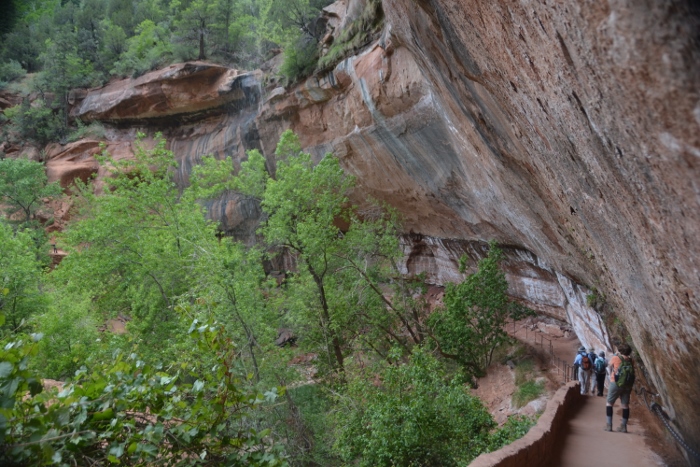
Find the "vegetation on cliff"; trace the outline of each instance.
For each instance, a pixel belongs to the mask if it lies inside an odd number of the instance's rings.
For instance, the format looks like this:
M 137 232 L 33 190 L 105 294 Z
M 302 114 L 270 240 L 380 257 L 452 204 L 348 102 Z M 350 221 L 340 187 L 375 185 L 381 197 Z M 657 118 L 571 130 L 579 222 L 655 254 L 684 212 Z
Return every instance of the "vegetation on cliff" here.
M 320 10 L 331 2 L 327 0 L 85 0 L 78 1 L 36 0 L 27 1 L 10 0 L 4 8 L 5 13 L 0 24 L 0 90 L 5 88 L 24 97 L 25 103 L 5 112 L 12 124 L 10 132 L 4 136 L 35 140 L 39 144 L 67 140 L 73 124 L 67 116 L 71 89 L 102 85 L 114 77 L 135 77 L 172 63 L 194 60 L 205 60 L 240 69 L 254 69 L 283 49 L 286 55 L 282 73 L 292 81 L 315 70 L 320 37 L 325 31 L 325 23 L 318 21 Z M 20 80 L 27 73 L 31 73 L 30 79 Z
M 0 368 L 0 460 L 25 465 L 107 463 L 138 465 L 163 462 L 169 465 L 404 465 L 410 459 L 423 465 L 465 465 L 479 453 L 497 448 L 527 430 L 532 421 L 516 418 L 499 430 L 480 402 L 468 393 L 468 383 L 488 361 L 505 319 L 517 311 L 505 297 L 496 246 L 464 284 L 452 286 L 456 297 L 430 319 L 422 278 L 402 278 L 399 269 L 398 216 L 389 208 L 376 203 L 361 210 L 349 203 L 347 194 L 354 184 L 330 153 L 315 165 L 292 132 L 284 133 L 278 146 L 275 170 L 269 173 L 262 155 L 253 150 L 235 177 L 229 160 L 208 159 L 195 171 L 190 186 L 180 191 L 171 179 L 175 164 L 162 139 L 151 147 L 139 146 L 135 161 L 117 161 L 104 154 L 99 161 L 110 172 L 103 195 L 95 196 L 89 186 L 74 187 L 75 218 L 58 240 L 69 255 L 48 275 L 36 259 L 37 243 L 21 228 L 2 222 L 0 233 L 13 252 L 3 264 L 1 311 L 4 340 Z M 218 234 L 216 225 L 206 220 L 200 201 L 231 189 L 257 200 L 265 214 L 259 246 L 248 247 Z M 278 328 L 293 328 L 299 347 L 282 349 L 274 344 Z M 98 325 L 121 316 L 129 320 L 126 334 L 109 333 Z M 41 391 L 40 377 L 66 381 L 60 392 Z M 277 280 L 270 274 L 271 264 L 287 264 Z M 461 358 L 441 359 L 452 351 Z M 11 305 L 21 296 L 22 309 Z M 447 320 L 454 334 L 444 331 Z

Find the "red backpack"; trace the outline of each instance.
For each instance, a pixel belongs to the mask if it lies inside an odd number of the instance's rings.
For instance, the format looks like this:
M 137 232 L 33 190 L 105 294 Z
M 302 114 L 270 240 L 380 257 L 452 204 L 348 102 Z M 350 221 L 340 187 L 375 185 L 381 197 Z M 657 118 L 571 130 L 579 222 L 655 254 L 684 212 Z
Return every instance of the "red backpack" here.
M 591 362 L 589 357 L 587 356 L 589 355 L 583 355 L 582 357 L 581 366 L 584 371 L 589 371 L 591 368 Z

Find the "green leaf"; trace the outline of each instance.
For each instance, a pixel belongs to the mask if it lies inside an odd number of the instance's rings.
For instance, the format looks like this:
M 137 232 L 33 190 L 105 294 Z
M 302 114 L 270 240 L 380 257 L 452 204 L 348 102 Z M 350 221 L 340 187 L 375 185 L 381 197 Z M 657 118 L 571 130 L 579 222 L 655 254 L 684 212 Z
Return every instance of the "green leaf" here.
M 6 378 L 11 374 L 14 367 L 12 363 L 8 362 L 4 361 L 6 362 L 0 362 L 0 378 Z
M 106 420 L 110 419 L 114 417 L 114 412 L 112 408 L 109 408 L 105 410 L 94 414 L 93 413 L 92 420 L 97 421 Z

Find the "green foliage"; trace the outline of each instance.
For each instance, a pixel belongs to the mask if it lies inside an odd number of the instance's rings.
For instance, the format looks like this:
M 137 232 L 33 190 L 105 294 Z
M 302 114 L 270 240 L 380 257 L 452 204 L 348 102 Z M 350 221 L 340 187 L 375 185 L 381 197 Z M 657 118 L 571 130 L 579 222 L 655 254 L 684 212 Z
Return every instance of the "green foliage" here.
M 364 46 L 372 39 L 373 35 L 382 28 L 384 15 L 381 4 L 381 0 L 368 0 L 360 16 L 352 22 L 344 29 L 326 54 L 322 56 L 318 62 L 318 69 L 328 69 L 334 66 L 343 59 Z
M 494 349 L 508 341 L 508 335 L 504 329 L 504 325 L 509 318 L 520 319 L 527 311 L 510 301 L 506 295 L 508 286 L 503 272 L 498 268 L 503 253 L 492 243 L 488 256 L 479 262 L 477 272 L 468 276 L 461 284 L 448 284 L 445 294 L 443 309 L 431 315 L 429 322 L 442 354 L 458 361 L 474 376 L 479 377 L 484 375 L 491 361 Z
M 516 440 L 523 437 L 536 422 L 536 418 L 519 415 L 512 415 L 514 416 L 509 416 L 505 424 L 495 431 L 491 436 L 489 451 L 495 451 L 506 445 L 511 443 Z
M 586 297 L 586 302 L 588 306 L 593 308 L 599 312 L 605 304 L 606 300 L 604 294 L 600 293 L 594 286 L 590 292 Z
M 190 197 L 180 195 L 168 171 L 175 165 L 172 153 L 165 149 L 165 140 L 159 139 L 151 150 L 138 143 L 135 160 L 116 161 L 105 155 L 99 160 L 114 176 L 106 180 L 105 194 L 96 196 L 86 189 L 80 191 L 77 202 L 84 207 L 79 221 L 70 225 L 63 238 L 66 250 L 70 252 L 51 276 L 56 288 L 63 293 L 74 294 L 79 302 L 87 293 L 91 299 L 93 312 L 105 318 L 116 315 L 116 310 L 134 318 L 133 330 L 143 348 L 144 357 L 162 360 L 172 359 L 178 351 L 176 345 L 158 346 L 152 345 L 172 332 L 182 332 L 184 324 L 175 311 L 180 296 L 194 289 L 200 283 L 201 263 L 212 256 L 202 252 L 217 252 L 218 246 L 214 227 L 205 220 L 200 206 Z
M 423 465 L 466 466 L 475 457 L 486 450 L 490 443 L 489 432 L 496 424 L 478 399 L 469 395 L 461 381 L 447 377 L 438 361 L 422 348 L 413 352 L 408 363 L 388 365 L 380 373 L 381 386 L 373 385 L 371 375 L 361 374 L 349 381 L 348 398 L 340 397 L 341 405 L 337 413 L 339 433 L 335 445 L 346 462 L 357 461 L 360 466 L 419 466 Z
M 269 246 L 275 248 L 286 248 L 295 254 L 299 262 L 299 275 L 289 283 L 291 289 L 296 290 L 298 302 L 297 311 L 307 323 L 320 323 L 320 338 L 324 340 L 334 368 L 343 370 L 343 352 L 339 331 L 342 327 L 341 318 L 331 304 L 333 289 L 331 283 L 333 254 L 343 242 L 343 235 L 335 223 L 336 218 L 342 218 L 347 199 L 346 194 L 354 182 L 343 173 L 336 158 L 328 154 L 315 166 L 309 154 L 301 152 L 298 137 L 288 130 L 282 136 L 276 150 L 278 160 L 275 178 L 266 178 L 259 156 L 251 153 L 248 164 L 236 183 L 239 187 L 255 187 L 254 183 L 265 179 L 261 205 L 268 217 L 261 231 Z M 260 193 L 260 188 L 255 188 L 252 194 Z
M 9 82 L 15 80 L 24 76 L 26 72 L 18 61 L 12 59 L 8 61 L 0 64 L 0 81 Z
M 136 35 L 127 40 L 127 49 L 123 52 L 111 71 L 114 74 L 121 76 L 139 76 L 160 66 L 167 64 L 172 54 L 172 48 L 169 38 L 168 32 L 164 26 L 158 25 L 150 20 L 144 20 L 136 29 Z
M 125 357 L 118 353 L 109 365 L 97 365 L 90 371 L 84 368 L 56 394 L 42 392 L 41 381 L 29 371 L 29 362 L 36 354 L 38 344 L 19 341 L 8 343 L 0 353 L 0 432 L 3 444 L 0 461 L 25 465 L 77 465 L 98 464 L 145 465 L 167 458 L 169 465 L 237 465 L 274 467 L 285 465 L 276 448 L 265 440 L 270 430 L 257 430 L 246 423 L 246 416 L 262 407 L 264 401 L 274 401 L 280 391 L 276 388 L 264 394 L 242 391 L 232 364 L 235 360 L 235 347 L 225 338 L 220 326 L 194 323 L 189 331 L 197 340 L 199 351 L 213 355 L 218 364 L 214 368 L 189 367 L 187 374 L 168 374 L 139 360 L 135 353 Z M 195 380 L 190 384 L 182 377 L 188 374 Z
M 7 213 L 8 218 L 19 212 L 24 216 L 23 223 L 28 223 L 44 198 L 57 197 L 62 191 L 58 182 L 47 183 L 47 178 L 43 164 L 25 159 L 2 159 L 0 163 L 0 199 L 8 206 Z
M 318 43 L 314 40 L 312 40 L 306 36 L 302 36 L 289 46 L 284 49 L 284 60 L 280 69 L 280 73 L 287 78 L 289 82 L 294 82 L 302 78 L 310 75 L 316 67 L 319 55 L 318 52 Z
M 532 380 L 528 380 L 519 385 L 515 393 L 513 394 L 512 399 L 516 407 L 521 407 L 529 402 L 538 398 L 544 391 L 544 385 L 540 382 L 536 382 Z
M 525 359 L 525 360 L 518 362 L 515 368 L 515 384 L 520 385 L 529 379 L 534 371 L 534 364 L 533 360 L 529 359 Z
M 29 98 L 25 98 L 20 105 L 12 108 L 12 110 L 6 109 L 5 114 L 10 120 L 11 131 L 15 132 L 22 138 L 34 141 L 42 145 L 60 139 L 65 133 L 62 115 L 46 105 L 44 101 L 39 99 L 30 104 Z
M 102 337 L 98 331 L 99 322 L 92 312 L 90 296 L 79 297 L 74 294 L 62 294 L 58 291 L 54 291 L 50 295 L 51 300 L 43 312 L 39 309 L 33 310 L 33 324 L 45 336 L 39 343 L 36 363 L 36 371 L 44 377 L 59 380 L 63 380 L 70 377 L 91 358 L 104 357 L 106 362 L 111 359 L 110 352 L 105 352 L 101 345 L 101 340 L 109 340 L 109 333 L 103 333 Z
M 449 340 L 455 335 L 441 333 L 440 323 L 426 328 L 425 277 L 402 278 L 399 272 L 398 216 L 388 207 L 368 203 L 361 208 L 350 205 L 347 194 L 355 184 L 330 153 L 318 161 L 302 151 L 298 137 L 285 131 L 276 149 L 276 164 L 267 163 L 259 151 L 251 151 L 236 175 L 232 161 L 207 158 L 193 173 L 189 187 L 177 187 L 171 178 L 178 165 L 160 137 L 151 145 L 137 142 L 135 160 L 115 160 L 105 153 L 97 159 L 110 174 L 99 197 L 83 184 L 72 189 L 77 213 L 59 241 L 68 254 L 43 283 L 36 240 L 27 233 L 0 229 L 0 242 L 11 254 L 0 257 L 2 321 L 13 343 L 0 352 L 0 425 L 5 442 L 0 463 L 84 465 L 91 462 L 98 464 L 146 465 L 167 459 L 168 465 L 282 465 L 286 456 L 293 465 L 339 465 L 342 461 L 362 465 L 466 465 L 473 457 L 526 432 L 529 421 L 517 419 L 498 429 L 479 401 L 467 393 L 464 383 L 474 372 L 451 374 L 426 349 L 436 339 L 442 353 L 474 342 Z M 214 199 L 223 192 L 241 192 L 260 203 L 266 217 L 259 231 L 265 242 L 259 247 L 247 247 L 220 235 L 215 225 L 206 220 L 202 200 Z M 507 301 L 482 295 L 505 292 L 499 279 L 498 250 L 494 248 L 467 288 L 454 287 L 472 308 L 493 312 L 497 305 L 512 311 Z M 274 347 L 277 328 L 283 325 L 293 328 L 304 351 L 321 354 L 312 365 L 337 370 L 339 377 L 326 377 L 311 385 L 288 361 L 298 351 Z M 39 394 L 38 375 L 63 379 L 76 375 L 59 394 Z M 121 315 L 129 320 L 125 336 L 99 330 L 107 319 Z M 282 284 L 265 277 L 271 263 L 289 266 Z M 31 343 L 19 332 L 43 332 L 44 338 Z M 453 306 L 452 323 L 468 323 L 460 309 Z M 285 394 L 280 388 L 261 394 L 268 387 L 287 384 L 294 389 Z M 16 296 L 24 308 L 10 311 L 9 304 Z M 285 455 L 271 444 L 274 439 L 284 445 Z M 183 338 L 189 333 L 197 338 L 198 346 Z M 272 406 L 265 403 L 280 395 L 285 398 Z
M 27 332 L 29 328 L 29 319 L 33 314 L 42 312 L 47 307 L 47 299 L 41 288 L 42 265 L 37 257 L 36 246 L 33 238 L 29 231 L 15 230 L 10 226 L 0 219 L 0 243 L 2 250 L 0 257 L 0 313 L 4 315 L 4 325 L 0 325 L 0 337 L 6 334 L 14 334 L 20 332 Z
M 85 138 L 89 138 L 101 140 L 105 138 L 105 127 L 101 123 L 96 121 L 92 122 L 88 125 L 84 125 L 80 120 L 76 120 L 77 128 L 69 134 L 66 138 L 68 142 L 73 142 Z

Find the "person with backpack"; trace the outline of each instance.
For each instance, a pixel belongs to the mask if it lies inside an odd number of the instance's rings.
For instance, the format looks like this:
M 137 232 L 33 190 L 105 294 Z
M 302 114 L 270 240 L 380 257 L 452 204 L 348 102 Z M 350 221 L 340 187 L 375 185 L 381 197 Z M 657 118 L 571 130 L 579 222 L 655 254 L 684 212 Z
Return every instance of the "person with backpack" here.
M 591 362 L 587 353 L 585 347 L 581 346 L 578 353 L 575 358 L 574 362 L 574 366 L 577 370 L 578 374 L 578 379 L 580 383 L 580 391 L 581 395 L 586 395 L 589 385 L 590 378 L 593 366 L 593 362 Z
M 627 425 L 630 413 L 629 406 L 630 398 L 635 378 L 634 368 L 631 357 L 631 347 L 627 344 L 622 344 L 619 348 L 619 352 L 610 359 L 609 367 L 610 373 L 610 382 L 608 391 L 606 411 L 607 422 L 604 431 L 612 431 L 612 422 L 613 408 L 615 401 L 619 398 L 621 403 L 622 411 L 622 419 L 621 424 L 616 431 L 624 433 L 627 433 Z
M 605 352 L 601 350 L 594 363 L 595 373 L 595 377 L 597 389 L 597 396 L 603 396 L 604 384 L 607 371 L 607 362 L 605 358 Z
M 595 363 L 597 356 L 593 348 L 588 348 L 588 357 L 591 363 L 591 375 L 589 379 L 590 385 L 590 391 L 591 395 L 595 394 L 596 388 L 596 378 Z

